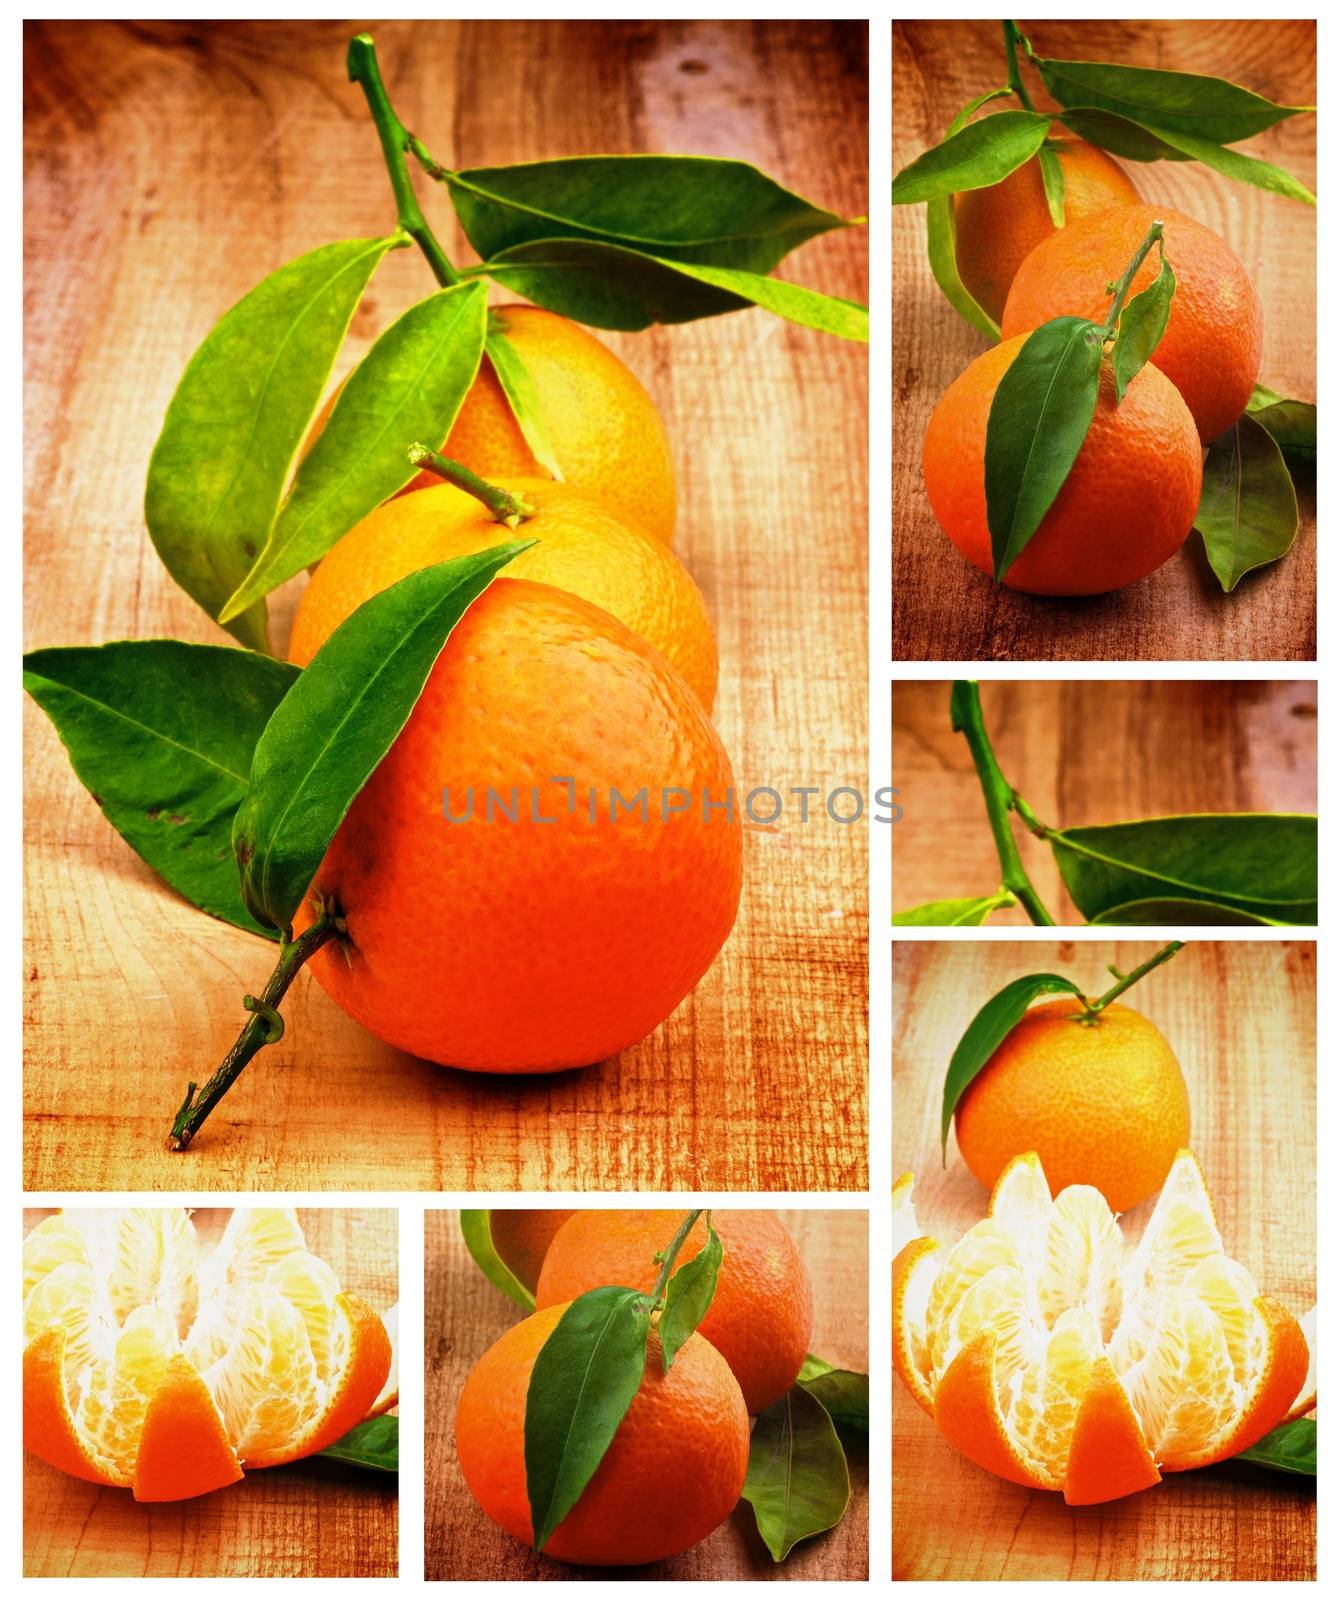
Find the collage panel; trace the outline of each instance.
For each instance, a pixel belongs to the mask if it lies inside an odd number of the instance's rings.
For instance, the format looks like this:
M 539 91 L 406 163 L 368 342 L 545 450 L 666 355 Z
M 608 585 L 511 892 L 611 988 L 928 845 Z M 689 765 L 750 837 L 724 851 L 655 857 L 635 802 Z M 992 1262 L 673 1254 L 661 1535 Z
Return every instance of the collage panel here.
M 892 719 L 899 814 L 893 843 L 893 922 L 897 926 L 1056 925 L 1314 926 L 1318 919 L 1318 686 L 1314 679 L 1045 679 L 902 681 L 892 687 Z
M 30 1191 L 859 1191 L 867 1188 L 868 827 L 859 814 L 868 768 L 867 22 L 498 20 L 379 22 L 368 36 L 339 21 L 39 22 L 28 29 L 31 465 L 26 733 L 25 1183 Z M 97 438 L 116 471 L 65 471 L 68 438 Z M 162 135 L 144 148 L 148 88 Z M 108 183 L 103 151 L 133 150 Z
M 707 1211 L 590 1209 L 426 1211 L 425 1457 L 426 1571 L 429 1580 L 575 1580 L 623 1576 L 652 1581 L 791 1580 L 857 1581 L 869 1577 L 868 1402 L 869 1213 L 858 1209 L 763 1210 L 735 1205 Z
M 1316 944 L 1292 939 L 987 939 L 900 940 L 893 949 L 893 1358 L 893 1577 L 1059 1580 L 1081 1574 L 1164 1580 L 1168 1549 L 1180 1580 L 1313 1579 L 1315 1571 L 1316 1233 Z M 1200 1533 L 1188 1544 L 1175 1538 L 1187 1515 Z M 960 1510 L 950 1525 L 941 1516 L 945 1496 Z
M 399 1282 L 398 1213 L 390 1208 L 71 1207 L 26 1210 L 23 1219 L 23 1575 L 50 1578 L 390 1578 L 398 1573 Z
M 1316 24 L 1312 19 L 1142 20 L 893 20 L 892 65 L 893 221 L 893 659 L 900 661 L 1312 661 L 1316 654 Z

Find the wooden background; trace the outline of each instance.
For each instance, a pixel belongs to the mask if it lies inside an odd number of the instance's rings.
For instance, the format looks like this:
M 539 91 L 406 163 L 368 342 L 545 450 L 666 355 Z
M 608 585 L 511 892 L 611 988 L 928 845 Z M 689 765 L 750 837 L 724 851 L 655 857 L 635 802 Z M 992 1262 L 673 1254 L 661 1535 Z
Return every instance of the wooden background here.
M 166 1154 L 165 1133 L 187 1085 L 217 1065 L 272 965 L 272 946 L 205 918 L 170 893 L 104 823 L 43 715 L 29 705 L 26 726 L 26 1182 L 29 1189 L 852 1189 L 866 1186 L 867 871 L 864 829 L 823 823 L 747 829 L 743 909 L 723 957 L 665 1027 L 615 1061 L 552 1078 L 493 1078 L 449 1072 L 392 1051 L 358 1029 L 304 973 L 285 1005 L 287 1037 L 253 1064 L 184 1158 Z M 389 227 L 394 212 L 373 127 L 343 65 L 352 24 L 307 22 L 31 24 L 27 34 L 27 644 L 32 647 L 161 635 L 217 643 L 226 638 L 167 577 L 144 531 L 141 500 L 149 452 L 184 364 L 217 318 L 264 274 L 317 244 Z M 718 630 L 722 667 L 716 717 L 740 787 L 862 784 L 867 770 L 867 351 L 754 311 L 608 341 L 652 390 L 673 440 L 682 494 L 677 547 L 701 586 Z M 741 157 L 822 205 L 852 217 L 867 211 L 866 29 L 862 23 L 569 22 L 377 23 L 374 31 L 387 84 L 401 116 L 446 164 L 500 163 L 590 152 L 666 151 Z M 357 313 L 340 371 L 433 282 L 415 251 L 389 256 Z M 809 244 L 781 271 L 830 294 L 866 298 L 866 234 L 857 228 Z M 471 260 L 446 200 L 418 186 L 448 254 Z M 284 639 L 300 578 L 277 598 L 275 638 Z
M 999 587 L 960 557 L 939 529 L 924 492 L 920 464 L 924 430 L 942 391 L 989 343 L 948 305 L 932 278 L 924 250 L 925 207 L 893 207 L 894 486 L 893 491 L 894 655 L 899 659 L 958 660 L 1124 659 L 1311 660 L 1315 653 L 1315 509 L 1313 472 L 1297 484 L 1303 523 L 1291 552 L 1277 564 L 1245 577 L 1231 595 L 1223 594 L 1196 534 L 1157 573 L 1111 596 L 1045 600 Z M 1219 176 L 1197 162 L 1125 164 L 1143 197 L 1190 214 L 1224 237 L 1248 267 L 1265 309 L 1262 383 L 1294 399 L 1315 400 L 1316 313 L 1314 208 Z M 1266 21 L 1117 21 L 1020 23 L 1038 54 L 1182 70 L 1226 77 L 1282 104 L 1307 105 L 1315 102 L 1315 24 L 1271 19 Z M 977 94 L 1006 81 L 1001 29 L 996 20 L 894 23 L 893 80 L 894 172 L 940 140 L 953 117 Z M 1243 153 L 1275 163 L 1315 190 L 1315 117 L 1300 114 L 1244 144 Z M 1039 90 L 1039 75 L 1023 71 L 1030 92 Z M 1041 110 L 1054 103 L 1033 93 Z
M 1004 775 L 1047 824 L 1074 826 L 1196 811 L 1315 811 L 1317 807 L 1317 687 L 1313 681 L 1160 681 L 995 681 L 980 685 L 986 725 Z M 1000 872 L 978 780 L 965 740 L 950 728 L 948 682 L 897 682 L 893 689 L 893 773 L 904 815 L 893 830 L 894 909 L 900 912 L 933 900 L 994 893 Z M 1049 847 L 1017 822 L 1015 833 L 1024 864 L 1046 906 L 1060 921 L 1082 923 L 1068 896 Z M 1019 906 L 992 914 L 990 925 L 1030 925 L 1025 910 Z
M 248 1473 L 237 1484 L 194 1499 L 156 1504 L 137 1504 L 129 1490 L 98 1486 L 72 1477 L 25 1453 L 23 1524 L 25 1577 L 393 1577 L 398 1571 L 398 1479 L 313 1457 L 286 1466 Z M 380 1312 L 398 1301 L 397 1241 L 398 1217 L 394 1210 L 303 1209 L 299 1214 L 310 1250 L 329 1262 L 344 1288 L 362 1295 Z M 227 1211 L 195 1211 L 196 1230 L 210 1243 L 223 1231 Z M 35 1210 L 25 1213 L 25 1230 L 49 1213 Z
M 1314 1579 L 1315 1573 L 1315 1482 L 1232 1464 L 1169 1476 L 1153 1489 L 1105 1505 L 1067 1508 L 1058 1494 L 1027 1490 L 986 1473 L 954 1452 L 898 1381 L 893 1384 L 893 1577 L 902 1579 L 1117 1580 Z M 1298 1317 L 1316 1301 L 1315 945 L 1301 941 L 1205 941 L 1190 944 L 1125 998 L 1163 1031 L 1182 1065 L 1189 1089 L 1193 1148 L 1202 1165 L 1227 1250 Z M 952 1051 L 975 1010 L 1010 980 L 1032 971 L 1056 971 L 1099 987 L 1109 961 L 1128 971 L 1157 947 L 1149 942 L 960 940 L 896 944 L 893 983 L 893 1172 L 914 1171 L 916 1215 L 922 1230 L 952 1241 L 984 1215 L 988 1196 L 963 1165 L 950 1135 L 946 1170 L 940 1161 L 939 1130 L 943 1078 Z M 1130 1213 L 1126 1231 L 1140 1229 L 1151 1211 L 1152 1200 Z
M 868 1464 L 857 1455 L 850 1459 L 851 1501 L 838 1528 L 796 1546 L 781 1566 L 775 1564 L 758 1535 L 752 1511 L 745 1503 L 707 1539 L 668 1561 L 632 1568 L 581 1568 L 538 1556 L 488 1520 L 474 1501 L 459 1470 L 454 1445 L 454 1415 L 460 1389 L 476 1361 L 522 1313 L 483 1277 L 463 1245 L 456 1212 L 437 1210 L 426 1214 L 425 1446 L 426 1500 L 425 1566 L 427 1579 L 556 1581 L 630 1576 L 640 1580 L 860 1580 L 868 1577 Z M 814 1303 L 813 1351 L 839 1367 L 868 1371 L 868 1212 L 857 1210 L 786 1210 L 779 1213 L 799 1244 L 812 1279 Z

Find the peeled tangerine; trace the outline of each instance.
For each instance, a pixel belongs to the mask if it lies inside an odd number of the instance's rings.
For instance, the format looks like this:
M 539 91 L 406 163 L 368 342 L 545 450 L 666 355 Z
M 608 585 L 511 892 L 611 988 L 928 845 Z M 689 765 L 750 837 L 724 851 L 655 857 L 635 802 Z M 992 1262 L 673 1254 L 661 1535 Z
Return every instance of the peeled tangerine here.
M 239 1480 L 246 1469 L 279 1465 L 322 1450 L 367 1416 L 394 1404 L 392 1339 L 378 1314 L 356 1295 L 341 1292 L 331 1267 L 309 1252 L 294 1210 L 235 1209 L 216 1249 L 204 1256 L 188 1212 L 179 1208 L 89 1209 L 63 1211 L 40 1222 L 23 1241 L 24 1447 L 58 1469 L 95 1483 L 131 1488 L 137 1501 L 166 1501 L 197 1496 Z
M 997 1181 L 988 1214 L 947 1251 L 931 1237 L 911 1237 L 894 1261 L 894 1362 L 902 1379 L 951 1444 L 978 1465 L 1016 1483 L 1063 1492 L 1068 1504 L 1093 1505 L 1157 1484 L 1163 1472 L 1206 1466 L 1246 1449 L 1270 1430 L 1315 1405 L 1315 1388 L 1306 1335 L 1291 1313 L 1257 1289 L 1247 1270 L 1225 1254 L 1200 1168 L 1189 1150 L 1177 1156 L 1138 1245 L 1127 1243 L 1099 1190 L 1085 1185 L 1068 1186 L 1054 1200 L 1035 1152 L 1015 1158 Z M 897 1185 L 903 1219 L 911 1204 L 906 1179 Z

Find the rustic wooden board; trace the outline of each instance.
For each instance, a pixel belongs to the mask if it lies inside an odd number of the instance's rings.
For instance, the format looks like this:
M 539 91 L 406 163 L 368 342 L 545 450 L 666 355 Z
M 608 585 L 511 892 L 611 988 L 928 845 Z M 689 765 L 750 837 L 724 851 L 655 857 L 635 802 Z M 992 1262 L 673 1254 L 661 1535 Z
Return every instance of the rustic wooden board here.
M 1198 811 L 1315 811 L 1317 807 L 1317 687 L 1313 681 L 1104 681 L 991 681 L 980 688 L 987 726 L 1004 774 L 1046 823 L 1074 826 Z M 999 882 L 999 867 L 974 766 L 964 739 L 950 728 L 948 682 L 897 682 L 893 688 L 893 772 L 904 814 L 893 833 L 894 910 L 902 911 L 933 900 L 993 893 Z M 1081 923 L 1047 845 L 1018 824 L 1015 833 L 1024 864 L 1047 908 L 1062 923 Z M 1029 924 L 1025 910 L 1018 906 L 993 914 L 990 925 Z
M 128 1490 L 103 1487 L 74 1478 L 24 1454 L 24 1576 L 32 1577 L 393 1577 L 398 1572 L 398 1489 L 395 1477 L 351 1469 L 333 1461 L 314 1458 L 246 1475 L 238 1484 L 195 1499 L 157 1504 L 138 1504 Z M 380 1311 L 398 1301 L 397 1212 L 385 1209 L 351 1211 L 305 1207 L 299 1214 L 311 1250 L 331 1264 L 344 1288 L 361 1294 Z M 206 1240 L 221 1234 L 227 1211 L 196 1211 L 195 1224 Z M 25 1213 L 25 1230 L 48 1213 L 36 1210 Z
M 594 1068 L 545 1079 L 467 1077 L 397 1054 L 360 1031 L 302 974 L 286 1007 L 288 1036 L 251 1068 L 186 1158 L 168 1156 L 163 1138 L 188 1081 L 212 1071 L 242 1022 L 241 997 L 265 981 L 271 948 L 202 917 L 165 889 L 101 819 L 45 718 L 30 706 L 26 726 L 26 1183 L 31 1190 L 324 1188 L 839 1189 L 866 1185 L 867 870 L 864 830 L 821 822 L 748 829 L 741 918 L 723 956 L 687 1003 L 644 1044 Z M 141 502 L 148 455 L 184 362 L 218 316 L 270 269 L 323 241 L 369 234 L 393 220 L 377 139 L 342 65 L 351 23 L 76 23 L 35 24 L 28 32 L 27 641 L 32 647 L 155 635 L 218 643 L 224 637 L 167 577 L 144 532 Z M 740 787 L 860 783 L 867 768 L 866 351 L 753 312 L 608 341 L 653 390 L 674 442 L 683 493 L 678 544 L 716 619 L 723 668 L 716 714 Z M 749 159 L 796 190 L 851 217 L 867 210 L 866 28 L 860 23 L 575 22 L 377 23 L 383 72 L 404 118 L 444 161 L 495 163 L 596 151 L 682 151 Z M 387 259 L 353 323 L 346 364 L 431 283 L 414 252 Z M 857 228 L 811 243 L 784 271 L 828 293 L 864 299 L 866 242 Z M 445 202 L 420 187 L 448 251 L 471 260 Z M 299 580 L 278 598 L 276 637 L 284 638 Z
M 1195 534 L 1159 572 L 1113 595 L 1077 600 L 1042 599 L 1001 588 L 964 561 L 942 535 L 924 493 L 920 463 L 924 430 L 942 391 L 989 343 L 952 310 L 933 281 L 924 250 L 925 207 L 899 206 L 893 209 L 894 441 L 893 490 L 894 656 L 906 660 L 1080 659 L 1311 660 L 1315 653 L 1315 507 L 1313 475 L 1297 485 L 1303 522 L 1293 549 L 1283 561 L 1244 578 L 1232 594 L 1224 596 Z M 1191 214 L 1227 239 L 1250 270 L 1265 310 L 1265 337 L 1261 382 L 1296 399 L 1315 399 L 1315 210 L 1225 178 L 1196 163 L 1127 164 L 1143 197 Z M 1139 21 L 1023 23 L 1038 54 L 1206 73 L 1231 79 L 1283 104 L 1315 103 L 1315 24 L 1311 21 Z M 941 139 L 948 124 L 970 99 L 1007 79 L 997 21 L 896 22 L 893 32 L 893 164 L 896 171 Z M 1316 119 L 1300 115 L 1247 142 L 1245 153 L 1281 166 L 1314 191 Z M 1030 90 L 1040 79 L 1027 71 Z
M 483 1278 L 463 1245 L 456 1212 L 439 1210 L 426 1213 L 425 1459 L 426 1489 L 425 1563 L 427 1579 L 544 1581 L 631 1576 L 639 1580 L 856 1580 L 868 1577 L 868 1464 L 857 1456 L 850 1460 L 852 1495 L 845 1517 L 837 1529 L 797 1546 L 777 1568 L 758 1536 L 750 1507 L 744 1504 L 708 1538 L 670 1561 L 629 1569 L 572 1567 L 533 1553 L 486 1519 L 464 1483 L 454 1450 L 453 1421 L 459 1391 L 478 1357 L 520 1317 L 519 1309 Z M 815 1315 L 812 1350 L 837 1366 L 868 1371 L 868 1213 L 856 1210 L 786 1210 L 779 1213 L 800 1244 L 813 1283 Z
M 985 1473 L 954 1452 L 898 1381 L 893 1404 L 893 1575 L 905 1579 L 1282 1580 L 1315 1577 L 1315 1482 L 1231 1464 L 1169 1477 L 1149 1491 L 1104 1505 L 1070 1509 L 1057 1494 L 1027 1490 Z M 1226 1247 L 1269 1292 L 1299 1315 L 1315 1302 L 1316 1042 L 1315 946 L 1305 941 L 1195 941 L 1136 987 L 1128 1000 L 1165 1033 L 1184 1071 L 1190 1094 L 1193 1148 L 1204 1169 Z M 938 1134 L 943 1078 L 952 1050 L 977 1007 L 1011 979 L 1033 971 L 1056 971 L 1097 986 L 1109 961 L 1127 970 L 1156 948 L 1148 942 L 960 940 L 897 943 L 893 963 L 893 1172 L 914 1171 L 916 1215 L 923 1230 L 952 1241 L 984 1215 L 988 1196 L 963 1165 L 950 1136 L 946 1170 L 940 1161 Z M 1129 1216 L 1139 1228 L 1152 1209 L 1150 1201 Z

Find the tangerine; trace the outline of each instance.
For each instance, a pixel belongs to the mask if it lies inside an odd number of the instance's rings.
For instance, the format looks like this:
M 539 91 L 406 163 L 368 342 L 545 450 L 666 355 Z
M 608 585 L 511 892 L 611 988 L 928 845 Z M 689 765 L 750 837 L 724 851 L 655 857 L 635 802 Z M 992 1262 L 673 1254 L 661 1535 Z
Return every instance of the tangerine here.
M 711 1219 L 724 1249 L 714 1297 L 697 1330 L 721 1352 L 737 1379 L 750 1414 L 759 1414 L 790 1389 L 808 1352 L 813 1320 L 811 1286 L 805 1263 L 791 1234 L 774 1212 L 758 1210 L 712 1210 Z M 674 1211 L 597 1209 L 578 1211 L 556 1234 L 546 1254 L 536 1293 L 538 1307 L 571 1300 L 593 1288 L 612 1284 L 650 1292 L 660 1269 L 655 1258 L 671 1241 L 683 1215 Z M 703 1248 L 707 1239 L 705 1220 L 699 1217 L 678 1256 L 680 1266 Z
M 650 1332 L 643 1379 L 599 1465 L 576 1503 L 545 1544 L 545 1554 L 574 1564 L 636 1565 L 668 1558 L 705 1538 L 731 1513 L 743 1489 L 750 1443 L 748 1416 L 739 1388 L 722 1356 L 698 1333 L 684 1341 L 666 1374 L 658 1334 Z M 518 1540 L 533 1545 L 525 1456 L 525 1413 L 531 1375 L 537 1356 L 568 1306 L 559 1303 L 539 1311 L 507 1330 L 478 1361 L 462 1388 L 455 1419 L 457 1455 L 467 1486 L 487 1516 Z
M 998 323 L 1016 272 L 1032 249 L 1056 231 L 1046 198 L 1039 157 L 1033 157 L 996 184 L 959 193 L 954 197 L 957 266 L 962 282 L 977 301 Z M 1063 173 L 1065 227 L 1116 204 L 1137 204 L 1141 196 L 1121 166 L 1104 151 L 1072 135 L 1056 131 L 1048 140 Z
M 345 920 L 347 937 L 314 953 L 311 970 L 333 1000 L 368 1031 L 398 1049 L 447 1065 L 486 1072 L 548 1072 L 597 1062 L 644 1038 L 670 1014 L 710 966 L 733 925 L 741 888 L 741 833 L 729 760 L 697 696 L 669 663 L 610 614 L 564 591 L 528 580 L 499 578 L 469 607 L 447 641 L 406 724 L 345 815 L 294 923 L 299 932 L 315 918 L 313 898 L 333 899 Z
M 1158 205 L 1119 206 L 1082 219 L 1037 245 L 1018 269 L 1001 318 L 1005 340 L 1065 314 L 1104 323 L 1111 302 L 1107 286 L 1122 275 L 1154 220 L 1163 221 L 1165 254 L 1175 272 L 1176 286 L 1166 330 L 1149 360 L 1175 384 L 1192 414 L 1203 444 L 1210 444 L 1234 424 L 1244 411 L 1260 372 L 1263 337 L 1262 307 L 1247 271 L 1224 240 L 1196 220 Z M 1131 286 L 1131 296 L 1150 286 L 1159 270 L 1160 254 L 1154 248 L 1141 264 Z
M 1134 377 L 1118 406 L 1112 367 L 1104 360 L 1092 423 L 1065 481 L 1028 544 L 1003 577 L 1004 584 L 1025 592 L 1047 595 L 1091 595 L 1119 589 L 1155 571 L 1179 549 L 1193 527 L 1202 483 L 1202 451 L 1192 416 L 1171 381 L 1148 364 Z M 992 575 L 993 563 L 985 489 L 985 451 L 988 420 L 997 387 L 1025 341 L 1019 335 L 981 354 L 946 390 L 933 413 L 924 439 L 923 466 L 926 491 L 941 528 L 964 557 L 980 570 Z
M 481 503 L 467 492 L 435 478 L 435 487 L 386 501 L 347 532 L 321 560 L 300 599 L 289 646 L 290 660 L 304 666 L 339 624 L 369 598 L 419 568 L 462 555 L 478 553 L 506 539 L 531 537 L 539 541 L 508 564 L 507 573 L 569 590 L 614 615 L 679 668 L 709 712 L 716 688 L 717 649 L 704 601 L 689 572 L 666 545 L 612 514 L 605 502 L 590 493 L 546 479 L 502 480 L 495 484 L 535 508 L 513 535 Z

